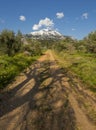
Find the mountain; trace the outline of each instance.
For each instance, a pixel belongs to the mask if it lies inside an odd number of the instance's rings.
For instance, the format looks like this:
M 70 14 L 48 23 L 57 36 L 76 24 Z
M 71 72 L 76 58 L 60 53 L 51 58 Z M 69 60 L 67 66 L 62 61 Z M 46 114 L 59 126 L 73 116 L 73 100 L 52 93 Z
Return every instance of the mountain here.
M 64 39 L 65 38 L 62 34 L 55 30 L 47 29 L 43 29 L 39 31 L 31 32 L 29 35 L 29 37 L 31 37 L 35 39 Z

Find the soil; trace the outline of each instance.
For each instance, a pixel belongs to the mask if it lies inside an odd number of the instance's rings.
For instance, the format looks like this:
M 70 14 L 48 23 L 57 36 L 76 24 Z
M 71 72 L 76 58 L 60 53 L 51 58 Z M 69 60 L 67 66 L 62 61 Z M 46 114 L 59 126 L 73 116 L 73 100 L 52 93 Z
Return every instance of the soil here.
M 37 61 L 23 72 L 10 84 L 6 87 L 6 89 L 1 92 L 0 101 L 0 130 L 96 130 L 96 126 L 89 120 L 84 111 L 83 111 L 78 103 L 76 92 L 77 93 L 79 94 L 79 89 L 74 90 L 71 85 L 70 81 L 70 77 L 66 74 L 66 69 L 65 71 L 60 68 L 57 63 L 51 51 L 52 50 L 48 50 L 43 56 L 42 55 L 38 61 Z M 92 100 L 93 105 L 95 101 Z

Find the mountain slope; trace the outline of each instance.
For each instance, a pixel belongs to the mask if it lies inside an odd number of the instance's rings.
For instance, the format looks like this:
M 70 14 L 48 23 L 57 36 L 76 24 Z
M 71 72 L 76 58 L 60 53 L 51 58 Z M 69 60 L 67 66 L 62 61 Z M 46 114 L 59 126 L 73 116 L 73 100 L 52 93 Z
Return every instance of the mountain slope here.
M 29 33 L 31 34 L 29 35 L 33 37 L 31 38 L 42 39 L 64 39 L 64 36 L 57 31 L 56 30 L 46 29 L 42 29 L 42 30 Z

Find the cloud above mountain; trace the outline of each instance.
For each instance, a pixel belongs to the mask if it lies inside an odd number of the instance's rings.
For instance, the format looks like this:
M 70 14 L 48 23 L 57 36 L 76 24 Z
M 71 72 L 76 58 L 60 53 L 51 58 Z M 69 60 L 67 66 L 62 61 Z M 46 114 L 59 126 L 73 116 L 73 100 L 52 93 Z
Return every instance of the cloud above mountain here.
M 19 17 L 20 22 L 21 21 L 26 21 L 26 17 L 22 15 Z
M 72 31 L 75 31 L 77 29 L 73 28 L 72 27 Z
M 64 13 L 62 12 L 57 12 L 56 15 L 57 18 L 60 19 L 64 17 Z
M 49 27 L 53 27 L 54 25 L 53 20 L 51 20 L 51 19 L 46 17 L 45 19 L 41 19 L 38 24 L 34 24 L 32 28 L 34 30 L 38 30 L 43 27 L 47 28 L 46 27 L 48 28 Z
M 82 19 L 88 19 L 88 13 L 86 12 L 82 14 Z

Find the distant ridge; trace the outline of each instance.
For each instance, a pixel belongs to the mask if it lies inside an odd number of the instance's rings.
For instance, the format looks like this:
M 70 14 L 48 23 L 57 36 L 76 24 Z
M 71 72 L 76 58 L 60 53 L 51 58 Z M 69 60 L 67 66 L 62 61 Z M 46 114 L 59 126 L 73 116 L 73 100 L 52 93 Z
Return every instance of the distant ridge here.
M 30 37 L 31 37 L 35 39 L 64 39 L 65 38 L 62 34 L 55 30 L 49 29 L 43 29 L 41 30 L 32 32 L 29 34 L 26 35 Z

